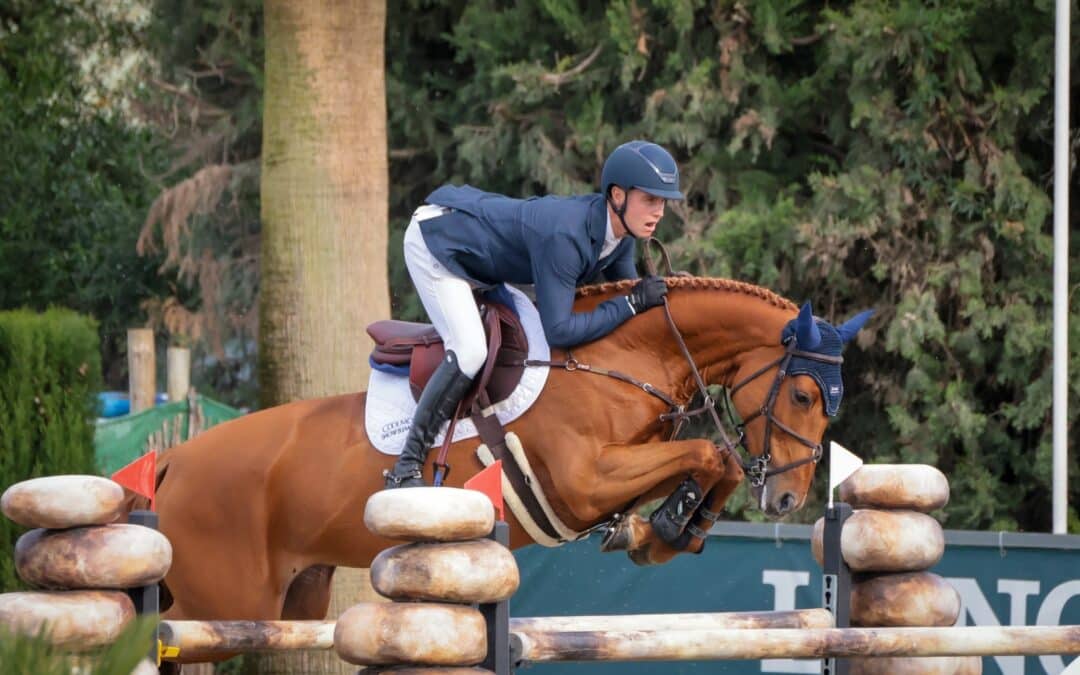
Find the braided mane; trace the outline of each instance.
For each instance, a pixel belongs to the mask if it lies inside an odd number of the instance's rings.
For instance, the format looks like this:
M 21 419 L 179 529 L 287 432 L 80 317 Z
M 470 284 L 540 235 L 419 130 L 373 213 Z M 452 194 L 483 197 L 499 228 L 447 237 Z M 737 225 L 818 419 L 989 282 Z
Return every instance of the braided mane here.
M 718 290 L 752 296 L 765 301 L 779 308 L 797 310 L 795 304 L 770 290 L 748 283 L 729 279 L 705 277 L 666 277 L 665 281 L 669 289 L 704 290 Z M 582 287 L 577 290 L 577 297 L 584 297 L 609 294 L 628 291 L 638 280 L 634 278 L 612 282 L 606 282 Z

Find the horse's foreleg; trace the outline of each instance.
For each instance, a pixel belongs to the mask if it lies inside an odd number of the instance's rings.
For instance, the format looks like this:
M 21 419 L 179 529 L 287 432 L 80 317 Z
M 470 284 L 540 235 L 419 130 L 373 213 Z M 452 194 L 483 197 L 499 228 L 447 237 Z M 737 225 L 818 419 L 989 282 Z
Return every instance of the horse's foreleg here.
M 699 553 L 704 549 L 705 537 L 729 498 L 742 481 L 744 474 L 742 468 L 732 452 L 725 456 L 725 470 L 723 475 L 709 492 L 701 506 L 695 513 L 681 540 L 674 546 L 662 540 L 649 528 L 641 528 L 643 533 L 637 547 L 630 551 L 630 558 L 639 564 L 661 564 L 667 562 L 680 552 Z
M 565 476 L 552 476 L 555 483 L 564 486 L 572 486 L 571 490 L 563 492 L 562 497 L 577 517 L 586 522 L 594 522 L 609 515 L 645 495 L 661 497 L 671 492 L 679 481 L 689 477 L 703 494 L 713 487 L 725 471 L 721 452 L 709 441 L 704 438 L 670 442 L 655 442 L 631 445 L 610 445 L 601 449 L 592 466 L 582 467 L 579 462 L 571 462 L 564 466 Z M 605 541 L 605 549 L 632 548 L 644 533 L 642 528 L 651 530 L 647 521 L 632 517 L 620 521 L 615 531 L 615 538 Z
M 590 484 L 586 485 L 580 497 L 585 505 L 578 514 L 586 520 L 596 520 L 625 506 L 636 498 L 673 479 L 689 476 L 706 490 L 710 489 L 725 471 L 720 453 L 714 444 L 704 438 L 680 441 L 605 446 L 597 459 Z

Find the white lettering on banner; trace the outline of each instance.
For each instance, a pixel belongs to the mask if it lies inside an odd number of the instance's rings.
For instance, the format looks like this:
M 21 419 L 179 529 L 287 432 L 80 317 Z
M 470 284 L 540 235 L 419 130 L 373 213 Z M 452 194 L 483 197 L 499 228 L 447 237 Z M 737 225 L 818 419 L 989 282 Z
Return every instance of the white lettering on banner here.
M 1041 585 L 1039 581 L 1012 579 L 998 579 L 997 592 L 1010 596 L 1010 612 L 1009 625 L 1020 626 L 1027 624 L 1027 597 L 1039 594 Z
M 795 598 L 797 588 L 810 585 L 810 573 L 806 571 L 776 570 L 762 570 L 762 580 L 764 584 L 772 586 L 774 590 L 774 600 L 773 611 L 787 611 L 795 609 Z M 819 659 L 806 660 L 784 659 L 766 659 L 761 661 L 761 671 L 769 673 L 820 673 L 821 663 Z
M 1046 625 L 1053 626 L 1060 625 L 1062 615 L 1066 602 L 1072 598 L 1080 595 L 1080 580 L 1071 580 L 1055 587 L 1047 594 L 1041 605 L 1036 618 L 1036 625 Z M 1057 675 L 1065 669 L 1063 657 L 1056 655 L 1045 655 L 1039 657 L 1039 661 L 1048 674 Z
M 975 579 L 971 578 L 947 578 L 948 582 L 960 593 L 961 609 L 957 625 L 968 625 L 966 619 L 970 617 L 970 624 L 978 626 L 997 626 L 1001 624 Z M 1031 596 L 1037 597 L 1042 587 L 1038 580 L 998 579 L 997 592 L 1009 597 L 1009 625 L 1028 625 L 1027 598 Z M 1052 626 L 1060 625 L 1065 605 L 1069 600 L 1080 595 L 1080 580 L 1070 580 L 1051 589 L 1039 605 L 1034 624 Z M 1025 662 L 1022 656 L 993 656 L 1003 675 L 1025 675 Z M 1044 675 L 1061 675 L 1065 669 L 1064 659 L 1057 655 L 1038 656 Z
M 997 593 L 1008 598 L 1008 622 L 1004 625 L 1060 625 L 1067 603 L 1074 598 L 1080 598 L 1080 579 L 1069 580 L 1052 588 L 1040 600 L 1041 584 L 1038 580 L 1001 578 L 997 580 Z M 959 593 L 961 605 L 956 625 L 993 626 L 1003 625 L 975 578 L 951 577 L 946 579 Z M 767 569 L 762 571 L 762 583 L 773 588 L 773 611 L 786 611 L 795 609 L 796 589 L 809 585 L 811 577 L 808 571 Z M 766 673 L 804 674 L 820 672 L 820 660 L 766 659 L 761 661 L 761 672 Z M 1073 660 L 1067 672 L 1064 658 L 1058 655 L 1038 656 L 1040 666 L 1038 675 L 1061 675 L 1065 673 L 1080 672 L 1080 658 Z M 994 656 L 994 660 L 1003 675 L 1025 675 L 1025 656 Z M 1029 599 L 1035 614 L 1034 624 L 1029 624 Z
M 1001 626 L 1000 622 L 974 578 L 948 578 L 946 579 L 960 594 L 961 606 L 956 625 L 962 626 L 967 624 L 966 617 L 970 617 L 971 625 L 982 626 Z M 1024 656 L 995 656 L 994 658 L 1003 675 L 1024 675 Z M 1010 580 L 999 580 L 999 590 L 1001 582 Z

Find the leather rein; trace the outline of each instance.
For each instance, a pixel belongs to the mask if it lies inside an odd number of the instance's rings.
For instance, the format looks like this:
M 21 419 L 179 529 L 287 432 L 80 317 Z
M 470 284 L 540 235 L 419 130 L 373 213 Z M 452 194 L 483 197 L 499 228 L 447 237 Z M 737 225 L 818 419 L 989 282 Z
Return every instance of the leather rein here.
M 674 422 L 669 440 L 675 440 L 688 419 L 708 412 L 721 439 L 724 456 L 733 451 L 752 487 L 762 487 L 768 478 L 820 460 L 823 453 L 822 445 L 807 438 L 778 419 L 773 411 L 782 382 L 786 378 L 791 360 L 796 357 L 832 364 L 840 364 L 843 360 L 841 356 L 833 356 L 798 350 L 793 337 L 785 342 L 785 353 L 777 359 L 765 365 L 733 386 L 725 400 L 725 409 L 731 426 L 737 433 L 737 440 L 733 441 L 728 433 L 702 377 L 671 314 L 666 296 L 662 305 L 669 329 L 690 369 L 704 403 L 699 407 L 687 411 L 688 402 L 680 404 L 670 395 L 648 383 L 621 372 L 579 362 L 568 350 L 566 360 L 524 360 L 524 366 L 541 366 L 561 368 L 569 372 L 583 372 L 606 376 L 634 386 L 661 400 L 669 407 L 669 411 L 658 416 L 661 423 Z M 740 423 L 736 421 L 728 399 L 733 402 L 735 394 L 746 385 L 773 369 L 778 369 L 764 402 L 756 411 Z M 772 431 L 774 426 L 812 450 L 810 456 L 776 467 L 770 467 Z M 763 453 L 753 456 L 746 440 L 745 427 L 752 421 L 762 416 L 766 423 Z M 645 263 L 649 274 L 655 273 L 655 266 L 648 255 L 648 244 L 654 243 L 658 246 L 670 276 L 679 276 L 672 270 L 668 254 L 660 242 L 650 238 L 646 243 Z M 746 458 L 738 451 L 739 446 L 745 451 Z

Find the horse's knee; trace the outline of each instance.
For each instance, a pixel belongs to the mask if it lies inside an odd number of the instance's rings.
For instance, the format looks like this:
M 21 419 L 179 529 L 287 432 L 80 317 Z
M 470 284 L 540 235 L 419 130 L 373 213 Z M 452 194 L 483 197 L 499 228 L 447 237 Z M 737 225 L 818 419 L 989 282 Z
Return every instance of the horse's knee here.
M 696 469 L 690 472 L 700 484 L 707 487 L 722 479 L 727 472 L 723 451 L 711 442 L 703 440 L 696 450 Z
M 732 450 L 725 453 L 722 460 L 721 475 L 718 483 L 723 485 L 732 490 L 740 484 L 745 476 L 739 457 L 736 451 Z

